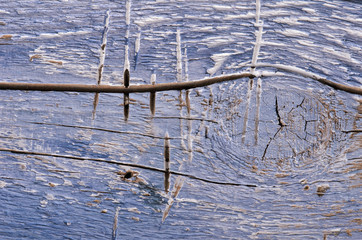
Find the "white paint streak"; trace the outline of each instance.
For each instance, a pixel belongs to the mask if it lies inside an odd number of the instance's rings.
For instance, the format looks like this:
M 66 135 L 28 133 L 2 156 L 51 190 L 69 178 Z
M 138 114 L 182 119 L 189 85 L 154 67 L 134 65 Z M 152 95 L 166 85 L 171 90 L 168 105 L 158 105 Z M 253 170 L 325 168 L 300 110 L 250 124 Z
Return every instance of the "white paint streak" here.
M 250 72 L 252 74 L 254 74 L 260 50 L 261 42 L 262 42 L 263 26 L 263 22 L 260 18 L 261 12 L 261 2 L 260 0 L 256 0 L 256 5 L 255 22 L 255 26 L 258 27 L 258 31 L 256 32 L 256 36 L 255 45 L 253 51 L 251 67 Z M 249 109 L 253 85 L 253 79 L 249 79 L 248 86 L 247 98 L 246 103 L 246 107 L 243 124 L 242 137 L 241 139 L 242 143 L 245 143 L 246 133 L 247 132 L 248 118 Z M 257 132 L 255 132 L 255 138 L 257 141 Z M 255 127 L 258 128 L 258 126 Z
M 302 76 L 309 78 L 315 79 L 319 79 L 322 78 L 322 77 L 314 73 L 306 71 L 300 68 L 292 66 L 280 64 L 273 64 L 263 63 L 259 63 L 255 66 L 260 67 L 272 67 L 283 70 L 287 72 L 295 73 Z
M 233 53 L 219 53 L 217 54 L 213 54 L 211 57 L 211 58 L 214 62 L 215 63 L 213 67 L 207 70 L 208 74 L 209 72 L 210 76 L 212 76 L 219 70 L 224 63 Z
M 34 38 L 47 39 L 56 38 L 69 36 L 80 35 L 85 35 L 91 33 L 90 31 L 81 30 L 79 31 L 71 31 L 67 32 L 49 33 L 42 33 L 38 36 L 30 36 L 26 35 L 20 36 L 20 39 L 36 39 Z
M 292 25 L 302 25 L 301 21 L 300 23 L 299 20 L 301 18 L 295 17 L 281 17 L 279 18 L 275 18 L 273 21 L 278 23 Z
M 262 40 L 263 26 L 261 25 L 260 24 L 258 32 L 256 34 L 256 39 L 255 46 L 253 51 L 252 62 L 252 66 L 253 66 L 257 63 L 258 57 L 260 50 L 261 42 Z M 252 73 L 254 73 L 253 68 L 251 72 Z
M 124 70 L 126 69 L 130 69 L 129 54 L 129 39 L 130 27 L 131 9 L 131 0 L 126 0 L 126 26 L 125 43 L 125 57 L 124 66 Z
M 286 29 L 283 31 L 276 31 L 278 32 L 284 35 L 284 36 L 291 37 L 309 37 L 309 33 L 302 31 L 294 29 Z
M 116 210 L 114 218 L 112 233 L 112 240 L 116 240 L 117 236 L 118 220 L 119 213 L 120 209 L 120 207 L 117 207 Z
M 156 82 L 156 75 L 154 72 L 151 76 L 151 80 L 150 81 L 153 86 Z
M 136 24 L 140 27 L 144 27 L 148 25 L 155 25 L 159 24 L 164 23 L 167 21 L 171 21 L 172 18 L 168 18 L 163 16 L 146 16 L 148 17 L 143 17 L 136 20 L 133 22 Z
M 263 22 L 260 18 L 261 5 L 260 0 L 256 0 L 256 8 L 255 21 L 255 26 L 258 27 L 258 31 L 256 33 L 256 38 L 255 45 L 253 50 L 252 61 L 252 66 L 256 66 L 255 65 L 257 62 L 261 44 L 262 40 L 263 28 Z M 255 67 L 252 67 L 250 72 L 253 74 L 255 71 Z
M 2 181 L 0 181 L 0 188 L 4 188 L 7 184 L 6 182 Z
M 261 5 L 260 0 L 256 0 L 256 12 L 255 16 L 256 20 L 256 24 L 259 24 L 260 19 Z
M 187 52 L 187 48 L 185 48 L 184 53 L 184 58 L 185 74 L 185 81 L 189 81 L 188 68 L 188 63 Z
M 130 25 L 131 11 L 131 0 L 126 0 L 126 25 Z
M 244 15 L 240 14 L 236 15 L 226 15 L 224 18 L 224 20 L 228 20 L 229 22 L 229 20 L 242 19 L 252 19 L 255 15 L 254 13 L 250 12 L 248 12 L 248 13 Z
M 259 127 L 260 109 L 260 103 L 262 91 L 262 81 L 260 77 L 259 77 L 257 81 L 256 98 L 256 107 L 257 107 L 255 119 L 255 134 L 254 132 L 255 145 L 259 144 L 258 143 L 258 137 Z
M 129 46 L 127 45 L 125 45 L 125 56 L 124 69 L 130 69 L 129 54 Z
M 208 48 L 212 48 L 217 47 L 223 45 L 228 45 L 230 44 L 235 40 L 229 36 L 211 36 L 213 37 L 204 38 L 203 41 L 207 46 Z
M 177 59 L 177 81 L 180 82 L 182 81 L 182 61 L 181 44 L 181 34 L 179 29 L 177 29 L 176 38 L 177 45 L 176 49 Z
M 137 54 L 138 53 L 140 49 L 141 36 L 141 32 L 140 30 L 137 36 L 137 38 L 135 44 L 135 53 Z
M 252 88 L 253 83 L 253 79 L 249 79 L 248 86 L 247 98 L 246 103 L 246 108 L 244 118 L 243 124 L 242 139 L 242 143 L 245 143 L 246 133 L 247 126 L 248 120 L 248 116 L 250 103 Z
M 110 10 L 108 10 L 106 14 L 105 23 L 102 38 L 102 42 L 100 52 L 99 63 L 97 75 L 97 84 L 100 84 L 102 80 L 102 77 L 105 60 L 107 40 L 107 36 L 109 28 L 110 18 Z
M 361 62 L 352 58 L 351 53 L 342 51 L 335 50 L 334 48 L 328 47 L 324 47 L 326 48 L 322 48 L 322 51 L 326 53 L 328 53 L 332 55 L 337 59 L 348 63 L 361 64 Z

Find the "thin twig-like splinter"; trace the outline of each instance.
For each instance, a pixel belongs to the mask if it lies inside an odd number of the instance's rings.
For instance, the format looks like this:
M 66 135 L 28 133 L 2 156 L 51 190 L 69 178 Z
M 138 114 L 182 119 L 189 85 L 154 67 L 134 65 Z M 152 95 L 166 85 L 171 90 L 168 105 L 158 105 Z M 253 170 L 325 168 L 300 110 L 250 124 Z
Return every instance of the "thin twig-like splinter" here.
M 129 114 L 129 93 L 124 93 L 124 112 L 125 120 L 127 121 Z M 124 74 L 124 87 L 127 88 L 129 87 L 130 78 L 130 74 L 128 69 L 125 69 Z
M 170 184 L 170 141 L 169 136 L 167 131 L 165 135 L 164 146 L 164 158 L 165 176 L 164 182 L 165 186 L 165 192 L 168 193 Z
M 157 92 L 154 91 L 150 92 L 150 109 L 152 116 L 154 116 L 155 110 L 156 93 Z M 155 85 L 156 83 L 156 75 L 154 72 L 151 76 L 151 85 Z
M 10 82 L 0 82 L 0 90 L 15 90 L 38 91 L 45 91 L 78 92 L 94 92 L 117 93 L 129 93 L 154 92 L 165 91 L 182 90 L 203 87 L 217 83 L 225 82 L 248 77 L 256 77 L 252 74 L 243 72 L 243 73 L 232 74 L 198 80 L 183 82 L 162 83 L 153 85 L 151 84 L 136 85 L 132 85 L 128 87 L 123 86 L 101 85 L 77 84 L 62 84 L 40 83 L 32 83 Z

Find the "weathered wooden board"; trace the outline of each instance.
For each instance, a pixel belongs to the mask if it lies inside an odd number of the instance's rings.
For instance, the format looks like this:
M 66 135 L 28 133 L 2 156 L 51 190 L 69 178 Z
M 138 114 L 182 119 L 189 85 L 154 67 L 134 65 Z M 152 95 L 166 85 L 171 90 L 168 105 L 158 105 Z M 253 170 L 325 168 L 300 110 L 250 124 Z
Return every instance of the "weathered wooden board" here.
M 257 74 L 260 78 L 236 80 L 181 92 L 173 91 L 157 93 L 154 115 L 150 113 L 150 93 L 130 93 L 128 120 L 124 119 L 123 94 L 103 93 L 96 96 L 92 93 L 0 91 L 0 239 L 361 239 L 361 177 L 362 147 L 361 130 L 362 101 L 360 96 L 338 91 L 299 74 L 288 73 L 269 67 L 250 68 L 251 64 L 279 64 L 291 68 L 295 67 L 341 84 L 362 87 L 361 4 L 357 1 L 239 1 L 235 0 L 221 1 L 130 1 L 29 0 L 25 1 L 0 1 L 0 82 L 99 84 L 123 85 L 123 69 L 130 69 L 131 84 L 150 84 L 151 78 L 158 83 L 168 83 L 243 72 Z M 165 194 L 164 163 L 164 137 L 167 131 L 170 137 L 170 170 L 184 175 L 170 174 L 170 192 Z M 138 171 L 138 176 L 127 179 L 126 170 Z

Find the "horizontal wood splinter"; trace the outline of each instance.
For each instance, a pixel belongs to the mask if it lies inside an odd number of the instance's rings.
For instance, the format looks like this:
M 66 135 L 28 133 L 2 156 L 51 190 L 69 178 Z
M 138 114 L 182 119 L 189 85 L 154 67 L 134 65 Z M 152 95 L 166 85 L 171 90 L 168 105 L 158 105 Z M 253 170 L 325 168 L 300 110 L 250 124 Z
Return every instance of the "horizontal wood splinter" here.
M 362 95 L 362 88 L 354 86 L 348 85 L 343 84 L 331 81 L 316 74 L 297 67 L 280 64 L 259 63 L 258 63 L 254 66 L 259 67 L 270 67 L 283 71 L 288 72 L 312 79 L 317 81 L 325 85 L 327 85 L 337 90 L 339 90 L 355 94 Z
M 37 91 L 51 91 L 74 92 L 119 93 L 126 93 L 157 92 L 161 91 L 184 90 L 201 87 L 203 87 L 217 83 L 235 80 L 242 78 L 249 78 L 262 77 L 246 72 L 241 73 L 226 75 L 198 80 L 183 82 L 162 83 L 153 85 L 152 84 L 136 85 L 130 85 L 128 88 L 124 86 L 100 85 L 78 84 L 61 84 L 39 83 L 30 83 L 8 82 L 0 82 L 0 90 L 14 90 Z M 310 78 L 335 89 L 355 94 L 362 95 L 362 88 L 334 82 L 302 69 L 295 67 L 279 64 L 271 64 L 259 63 L 253 66 L 256 67 L 271 67 L 288 72 Z
M 129 87 L 122 86 L 102 85 L 76 84 L 63 84 L 41 83 L 31 83 L 9 82 L 0 82 L 0 90 L 15 90 L 38 91 L 54 91 L 77 92 L 92 92 L 119 93 L 124 93 L 147 92 L 157 92 L 161 91 L 182 90 L 201 87 L 207 86 L 212 84 L 244 78 L 255 77 L 253 74 L 247 73 L 239 73 L 237 74 L 225 75 L 216 77 L 197 80 L 186 82 L 178 82 L 153 84 L 135 85 L 129 85 Z

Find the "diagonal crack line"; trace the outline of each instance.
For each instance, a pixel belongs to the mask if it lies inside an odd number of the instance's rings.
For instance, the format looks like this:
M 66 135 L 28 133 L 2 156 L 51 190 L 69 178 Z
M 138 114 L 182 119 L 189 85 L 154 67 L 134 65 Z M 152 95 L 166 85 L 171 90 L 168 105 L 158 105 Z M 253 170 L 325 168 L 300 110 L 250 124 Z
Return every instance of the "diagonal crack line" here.
M 272 138 L 270 138 L 265 148 L 262 156 L 262 160 L 266 159 L 265 158 L 265 156 L 269 147 L 271 143 L 275 138 L 280 131 L 283 127 L 282 126 L 278 128 L 278 129 Z

